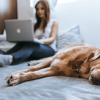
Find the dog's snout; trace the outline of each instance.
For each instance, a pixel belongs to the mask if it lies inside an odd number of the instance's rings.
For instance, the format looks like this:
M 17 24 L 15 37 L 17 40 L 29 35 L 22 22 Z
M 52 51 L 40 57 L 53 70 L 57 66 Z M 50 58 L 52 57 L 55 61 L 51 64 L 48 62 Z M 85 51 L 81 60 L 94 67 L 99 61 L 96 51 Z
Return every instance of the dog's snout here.
M 11 74 L 10 80 L 11 79 L 13 78 Z
M 91 82 L 95 85 L 100 85 L 100 83 L 99 83 L 97 78 L 92 75 L 91 76 Z
M 9 84 L 10 82 L 8 79 L 7 83 Z

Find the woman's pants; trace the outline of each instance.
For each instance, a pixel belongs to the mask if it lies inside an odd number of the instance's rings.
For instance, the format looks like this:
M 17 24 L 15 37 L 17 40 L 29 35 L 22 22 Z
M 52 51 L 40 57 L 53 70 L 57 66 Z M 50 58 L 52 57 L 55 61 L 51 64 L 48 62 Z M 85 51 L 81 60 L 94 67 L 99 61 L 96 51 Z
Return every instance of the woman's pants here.
M 39 59 L 52 56 L 56 53 L 55 52 L 50 46 L 38 43 L 32 42 L 33 43 L 29 42 L 22 42 L 18 43 L 11 49 L 4 54 L 7 54 L 12 55 L 14 58 L 13 64 L 16 63 L 27 60 L 30 59 L 28 60 L 32 59 L 34 60 L 35 59 Z

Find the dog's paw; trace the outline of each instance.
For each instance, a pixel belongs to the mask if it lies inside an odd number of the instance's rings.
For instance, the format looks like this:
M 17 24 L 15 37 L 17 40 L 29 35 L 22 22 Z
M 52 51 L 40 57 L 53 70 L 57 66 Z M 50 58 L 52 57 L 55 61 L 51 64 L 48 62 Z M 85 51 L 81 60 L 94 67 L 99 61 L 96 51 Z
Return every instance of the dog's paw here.
M 10 74 L 9 74 L 6 79 L 7 79 L 7 83 L 9 86 L 13 86 L 19 84 L 20 82 L 20 73 L 12 74 L 14 73 Z

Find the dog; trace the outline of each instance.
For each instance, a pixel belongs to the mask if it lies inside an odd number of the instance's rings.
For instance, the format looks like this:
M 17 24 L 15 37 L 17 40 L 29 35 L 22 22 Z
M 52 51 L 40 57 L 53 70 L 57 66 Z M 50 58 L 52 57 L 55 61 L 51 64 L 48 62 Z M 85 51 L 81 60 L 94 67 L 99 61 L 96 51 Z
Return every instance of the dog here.
M 7 83 L 9 86 L 16 85 L 23 82 L 35 79 L 51 76 L 57 76 L 61 75 L 62 76 L 73 77 L 77 77 L 82 78 L 89 79 L 90 83 L 94 84 L 95 85 L 99 85 L 100 83 L 100 49 L 95 47 L 91 45 L 85 44 L 74 44 L 76 45 L 71 45 L 62 49 L 57 52 L 54 56 L 46 58 L 42 60 L 40 60 L 37 62 L 31 64 L 35 66 L 33 66 L 27 69 L 15 72 L 8 75 L 6 79 L 7 79 Z

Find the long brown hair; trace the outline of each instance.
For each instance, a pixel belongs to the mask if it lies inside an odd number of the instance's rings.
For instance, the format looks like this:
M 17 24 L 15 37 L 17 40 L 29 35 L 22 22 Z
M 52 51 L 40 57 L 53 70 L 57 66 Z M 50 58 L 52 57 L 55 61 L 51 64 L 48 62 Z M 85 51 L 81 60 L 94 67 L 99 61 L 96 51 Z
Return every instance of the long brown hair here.
M 45 29 L 49 21 L 50 14 L 50 10 L 49 5 L 47 0 L 39 0 L 35 6 L 35 10 L 36 9 L 38 4 L 41 3 L 42 4 L 45 11 L 45 17 L 43 25 L 43 32 L 45 32 Z M 41 18 L 37 15 L 37 11 L 35 16 L 36 16 L 37 23 L 36 21 L 36 24 L 34 26 L 34 33 L 39 27 L 41 22 Z

